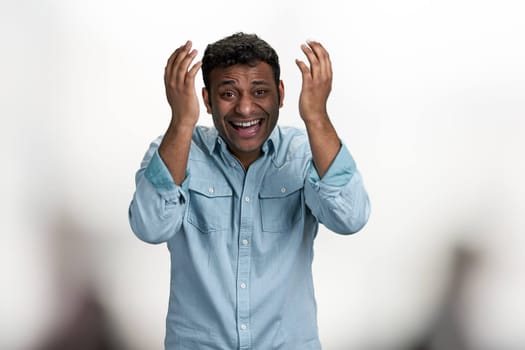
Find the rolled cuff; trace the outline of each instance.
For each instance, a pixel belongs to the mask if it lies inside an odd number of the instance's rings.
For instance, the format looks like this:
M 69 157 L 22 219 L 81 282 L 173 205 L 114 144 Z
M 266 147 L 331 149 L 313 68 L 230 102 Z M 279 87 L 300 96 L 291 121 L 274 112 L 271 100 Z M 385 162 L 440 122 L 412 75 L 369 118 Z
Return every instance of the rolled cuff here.
M 174 202 L 184 202 L 185 192 L 187 191 L 189 174 L 186 172 L 186 178 L 180 186 L 175 183 L 167 167 L 161 158 L 157 150 L 156 149 L 150 161 L 145 170 L 144 175 L 145 177 L 153 186 L 166 200 Z
M 344 144 L 342 144 L 341 148 L 327 171 L 321 180 L 320 177 L 312 162 L 309 177 L 309 181 L 314 188 L 314 189 L 318 190 L 323 186 L 334 188 L 344 187 L 350 180 L 356 170 L 356 165 L 354 160 L 350 153 Z

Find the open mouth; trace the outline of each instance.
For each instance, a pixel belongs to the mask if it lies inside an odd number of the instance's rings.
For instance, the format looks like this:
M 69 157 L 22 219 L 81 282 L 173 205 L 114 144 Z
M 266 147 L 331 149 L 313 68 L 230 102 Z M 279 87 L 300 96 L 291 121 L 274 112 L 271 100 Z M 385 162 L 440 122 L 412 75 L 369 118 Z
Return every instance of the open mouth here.
M 230 122 L 231 125 L 236 129 L 247 129 L 256 126 L 260 125 L 262 121 L 262 119 L 257 119 L 257 120 L 238 122 Z
M 238 136 L 242 138 L 250 138 L 256 136 L 259 131 L 263 122 L 263 119 L 254 119 L 256 120 L 244 121 L 230 121 L 229 123 Z

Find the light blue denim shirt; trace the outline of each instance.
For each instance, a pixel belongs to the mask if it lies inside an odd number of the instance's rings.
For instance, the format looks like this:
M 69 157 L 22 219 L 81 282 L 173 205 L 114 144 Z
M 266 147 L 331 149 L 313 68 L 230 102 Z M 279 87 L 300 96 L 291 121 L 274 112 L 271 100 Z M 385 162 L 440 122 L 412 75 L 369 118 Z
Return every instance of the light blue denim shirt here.
M 171 255 L 171 282 L 169 306 L 166 323 L 165 348 L 169 350 L 230 349 L 268 350 L 272 349 L 295 350 L 320 349 L 312 274 L 313 244 L 320 223 L 336 233 L 349 234 L 360 230 L 368 220 L 370 210 L 368 196 L 354 161 L 344 144 L 324 177 L 320 179 L 313 165 L 308 139 L 304 130 L 276 127 L 262 148 L 262 155 L 245 171 L 239 161 L 228 151 L 225 143 L 214 128 L 199 126 L 194 131 L 185 181 L 180 186 L 176 185 L 157 151 L 161 136 L 151 144 L 136 175 L 136 189 L 129 211 L 129 220 L 134 233 L 142 240 L 152 243 L 166 242 Z

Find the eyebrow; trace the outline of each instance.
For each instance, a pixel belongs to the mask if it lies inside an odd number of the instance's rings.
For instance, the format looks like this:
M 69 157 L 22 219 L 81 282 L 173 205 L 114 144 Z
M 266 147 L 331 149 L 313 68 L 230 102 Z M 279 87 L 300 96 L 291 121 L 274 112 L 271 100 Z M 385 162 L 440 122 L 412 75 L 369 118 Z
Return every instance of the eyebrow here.
M 262 80 L 254 80 L 256 81 L 252 81 L 252 85 L 270 85 L 270 83 L 266 81 Z
M 227 79 L 229 80 L 224 80 L 219 83 L 218 86 L 219 87 L 226 85 L 230 85 L 234 86 L 236 85 L 236 81 L 232 79 Z M 270 83 L 266 81 L 262 80 L 255 80 L 251 82 L 251 85 L 257 86 L 266 85 L 270 85 Z

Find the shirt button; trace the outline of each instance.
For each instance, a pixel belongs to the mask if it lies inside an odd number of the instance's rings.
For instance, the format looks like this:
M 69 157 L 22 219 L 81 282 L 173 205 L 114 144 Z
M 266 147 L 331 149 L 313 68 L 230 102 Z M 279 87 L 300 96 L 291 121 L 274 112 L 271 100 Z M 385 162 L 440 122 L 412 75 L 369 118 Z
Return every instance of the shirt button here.
M 214 188 L 212 187 L 211 186 L 208 190 L 209 193 L 214 193 Z
M 247 239 L 243 239 L 242 241 L 242 245 L 247 246 L 249 242 L 248 241 Z
M 241 283 L 240 286 L 243 290 L 244 289 L 246 288 L 246 284 L 245 283 Z
M 285 187 L 281 187 L 280 191 L 283 193 L 287 192 L 286 191 L 286 188 Z
M 235 167 L 236 166 L 235 162 L 231 161 L 233 162 L 230 163 L 231 167 Z
M 240 330 L 246 330 L 248 328 L 247 324 L 241 324 L 240 328 L 242 329 Z
M 250 198 L 251 197 L 247 196 L 244 198 L 245 202 L 250 202 Z

